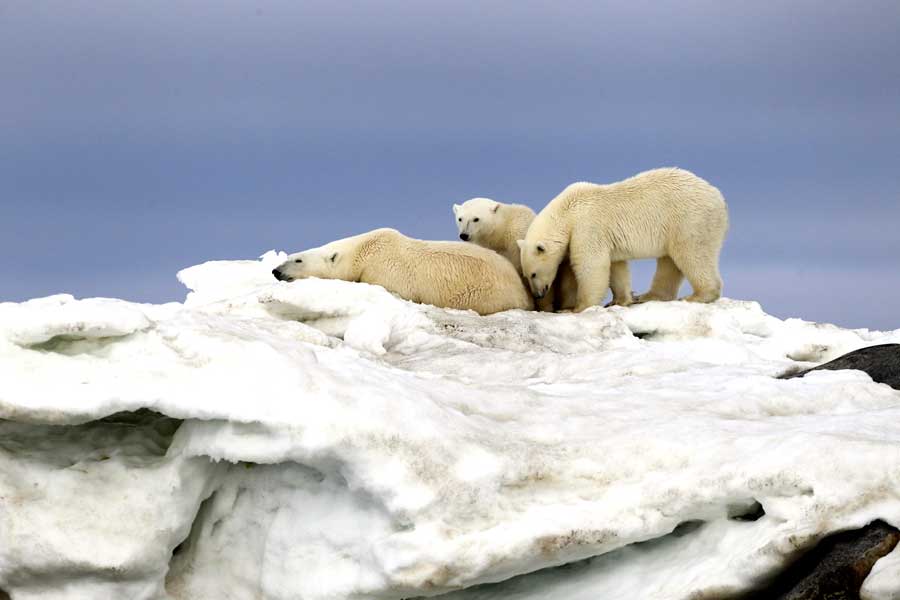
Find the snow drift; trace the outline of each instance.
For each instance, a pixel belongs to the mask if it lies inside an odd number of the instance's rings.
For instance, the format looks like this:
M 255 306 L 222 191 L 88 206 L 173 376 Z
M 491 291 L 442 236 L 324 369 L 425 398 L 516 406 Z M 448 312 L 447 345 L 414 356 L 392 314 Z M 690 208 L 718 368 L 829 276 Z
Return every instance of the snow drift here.
M 854 330 L 769 316 L 755 303 L 723 299 L 709 306 L 674 302 L 564 314 L 510 312 L 487 316 L 412 304 L 373 286 L 320 279 L 277 284 L 268 273 L 284 256 L 271 252 L 258 261 L 213 262 L 183 270 L 178 277 L 192 290 L 183 304 L 147 305 L 109 299 L 76 300 L 65 295 L 0 305 L 0 586 L 14 598 L 283 599 L 402 598 L 448 594 L 452 598 L 685 598 L 738 592 L 759 584 L 823 535 L 881 519 L 900 526 L 900 393 L 858 371 L 819 371 L 788 381 L 776 377 L 867 345 L 900 341 L 900 332 Z M 871 599 L 900 597 L 897 551 L 877 564 L 867 585 Z M 549 568 L 597 556 L 565 571 Z

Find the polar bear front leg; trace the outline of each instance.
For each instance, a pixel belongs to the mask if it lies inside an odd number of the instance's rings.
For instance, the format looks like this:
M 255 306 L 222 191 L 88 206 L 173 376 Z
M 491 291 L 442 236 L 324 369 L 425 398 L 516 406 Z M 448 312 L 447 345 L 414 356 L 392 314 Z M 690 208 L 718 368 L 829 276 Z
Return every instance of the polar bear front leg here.
M 634 300 L 632 293 L 630 272 L 628 262 L 626 261 L 615 261 L 611 263 L 610 274 L 610 285 L 613 296 L 612 301 L 605 306 L 628 306 L 632 304 Z
M 577 258 L 573 257 L 572 266 L 577 282 L 577 302 L 574 312 L 580 312 L 586 309 L 599 304 L 603 299 L 609 287 L 611 266 L 609 253 L 604 251 Z

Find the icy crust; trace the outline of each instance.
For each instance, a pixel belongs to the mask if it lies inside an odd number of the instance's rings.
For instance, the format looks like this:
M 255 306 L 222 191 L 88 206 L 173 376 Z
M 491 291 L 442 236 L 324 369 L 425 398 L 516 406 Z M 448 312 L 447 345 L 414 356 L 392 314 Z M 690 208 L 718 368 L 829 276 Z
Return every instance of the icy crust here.
M 900 600 L 900 546 L 876 563 L 866 580 L 860 592 L 860 600 Z
M 60 427 L 0 421 L 0 588 L 12 593 L 14 598 L 67 600 L 164 597 L 164 578 L 173 548 L 187 535 L 201 500 L 209 494 L 207 488 L 219 467 L 204 459 L 165 455 L 177 422 L 155 414 L 130 414 L 78 426 Z
M 23 346 L 35 346 L 55 339 L 82 340 L 125 336 L 150 327 L 150 321 L 140 308 L 121 301 L 108 299 L 94 299 L 89 302 L 78 302 L 70 295 L 57 295 L 16 304 L 12 303 L 0 303 L 0 328 L 8 341 Z
M 665 303 L 555 315 L 512 311 L 487 317 L 407 303 L 377 286 L 321 280 L 275 283 L 268 273 L 281 256 L 273 251 L 259 261 L 209 262 L 178 274 L 191 291 L 184 304 L 157 306 L 59 296 L 0 307 L 0 464 L 0 586 L 18 600 L 52 592 L 58 597 L 215 599 L 224 598 L 404 598 L 470 588 L 453 597 L 599 597 L 679 598 L 747 589 L 822 535 L 880 518 L 900 525 L 900 393 L 856 371 L 817 371 L 799 379 L 779 380 L 776 376 L 868 345 L 900 341 L 900 332 L 849 330 L 766 315 L 756 303 L 722 300 L 712 305 Z M 755 522 L 734 519 L 759 503 L 765 514 Z M 129 426 L 120 425 L 122 412 L 152 409 Z M 516 576 L 596 556 L 572 569 Z

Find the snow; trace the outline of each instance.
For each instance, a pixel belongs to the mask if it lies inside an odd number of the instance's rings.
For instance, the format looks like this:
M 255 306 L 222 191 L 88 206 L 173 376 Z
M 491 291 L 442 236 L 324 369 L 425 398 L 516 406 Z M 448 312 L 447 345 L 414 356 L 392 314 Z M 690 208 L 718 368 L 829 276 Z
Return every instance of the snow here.
M 900 546 L 876 563 L 863 585 L 860 595 L 861 600 L 900 600 Z
M 284 284 L 269 275 L 284 255 L 270 251 L 258 261 L 217 261 L 185 269 L 178 278 L 191 290 L 183 304 L 145 305 L 110 299 L 76 299 L 65 295 L 0 306 L 0 529 L 0 588 L 19 598 L 278 599 L 399 598 L 450 593 L 449 598 L 564 598 L 631 597 L 671 599 L 744 590 L 778 571 L 795 553 L 828 533 L 861 526 L 877 517 L 900 526 L 900 393 L 856 371 L 816 371 L 803 378 L 780 380 L 777 376 L 872 344 L 900 342 L 900 332 L 856 330 L 769 316 L 755 303 L 724 299 L 710 306 L 673 302 L 554 315 L 513 311 L 485 317 L 406 302 L 373 285 L 311 279 Z M 896 556 L 880 560 L 867 584 L 873 600 L 900 597 Z M 758 502 L 766 514 L 756 520 L 741 520 Z

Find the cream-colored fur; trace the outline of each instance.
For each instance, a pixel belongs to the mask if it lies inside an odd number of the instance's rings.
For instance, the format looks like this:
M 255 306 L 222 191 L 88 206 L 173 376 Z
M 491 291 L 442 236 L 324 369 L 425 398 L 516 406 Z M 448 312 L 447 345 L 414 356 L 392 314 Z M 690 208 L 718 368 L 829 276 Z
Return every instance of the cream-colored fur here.
M 505 204 L 486 198 L 472 198 L 461 205 L 454 204 L 453 209 L 461 239 L 471 242 L 499 253 L 513 263 L 517 270 L 521 270 L 520 255 L 517 240 L 522 239 L 529 226 L 536 216 L 534 211 L 528 206 L 517 204 Z
M 496 253 L 474 245 L 458 242 L 426 241 L 409 238 L 392 229 L 378 229 L 367 233 L 335 241 L 318 248 L 290 255 L 287 261 L 272 271 L 276 278 L 287 281 L 308 277 L 335 279 L 379 285 L 405 299 L 446 308 L 467 309 L 486 314 L 513 309 L 533 310 L 534 305 L 519 275 L 511 263 Z
M 501 203 L 487 198 L 473 198 L 460 205 L 454 203 L 453 210 L 461 239 L 471 242 L 499 253 L 510 261 L 521 274 L 520 250 L 517 241 L 523 238 L 535 216 L 535 212 L 526 205 Z M 564 260 L 549 292 L 537 302 L 539 310 L 547 311 L 573 309 L 576 303 L 576 292 L 577 288 L 574 274 L 568 265 L 568 261 Z
M 628 270 L 611 268 L 611 264 L 632 259 L 657 258 L 657 269 L 649 292 L 639 297 L 638 302 L 675 299 L 683 277 L 691 283 L 693 293 L 683 299 L 698 302 L 713 302 L 721 296 L 722 283 L 718 267 L 719 254 L 728 226 L 727 206 L 718 189 L 690 172 L 675 168 L 648 171 L 614 184 L 575 183 L 569 186 L 546 206 L 532 222 L 520 247 L 522 268 L 536 298 L 546 292 L 555 278 L 560 262 L 568 255 L 578 285 L 576 311 L 580 311 L 600 303 L 612 281 L 624 298 L 630 298 L 630 292 L 624 295 Z

